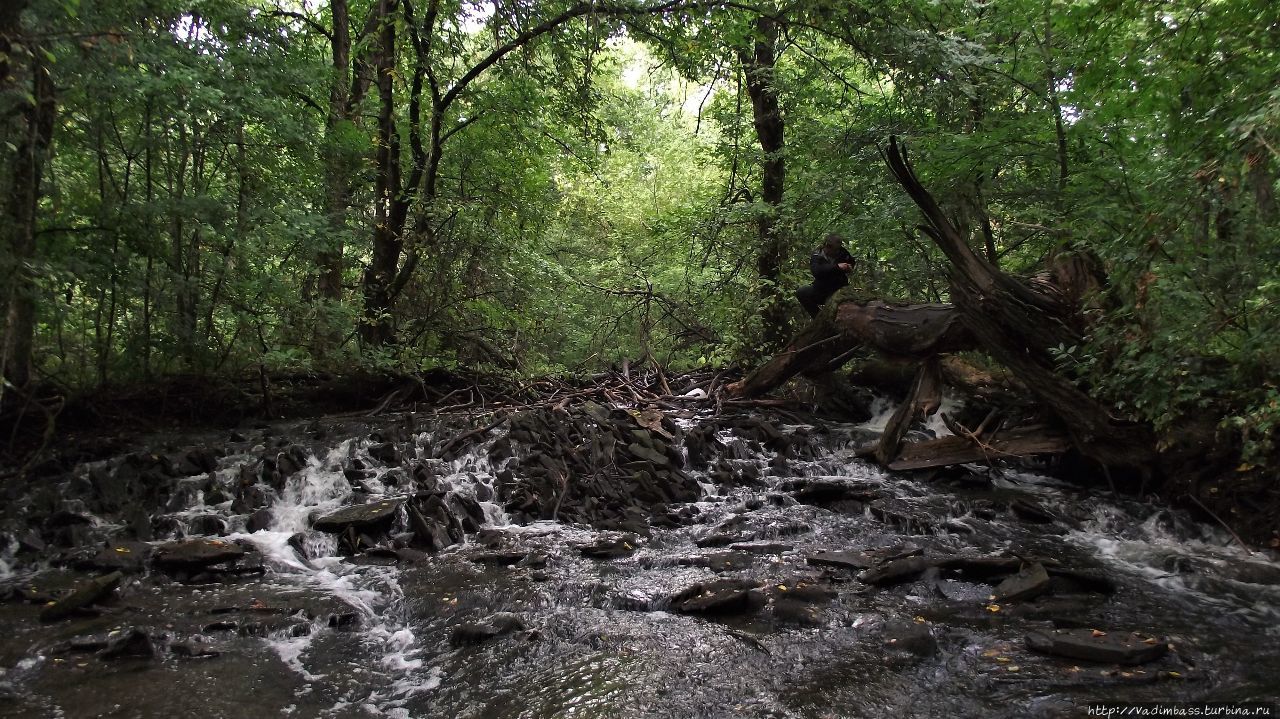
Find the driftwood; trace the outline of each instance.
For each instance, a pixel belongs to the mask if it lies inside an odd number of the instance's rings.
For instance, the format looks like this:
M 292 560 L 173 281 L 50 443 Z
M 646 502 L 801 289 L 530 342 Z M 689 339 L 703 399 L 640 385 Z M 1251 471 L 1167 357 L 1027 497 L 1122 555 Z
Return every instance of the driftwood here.
M 919 207 L 928 223 L 918 227 L 948 256 L 952 304 L 904 305 L 840 294 L 777 355 L 725 391 L 737 396 L 752 397 L 769 392 L 801 372 L 818 373 L 835 370 L 862 347 L 887 356 L 918 360 L 920 365 L 907 398 L 889 422 L 873 454 L 881 464 L 894 469 L 924 468 L 1005 456 L 1059 452 L 1072 447 L 1106 467 L 1147 468 L 1156 455 L 1149 427 L 1121 422 L 1056 368 L 1050 348 L 1080 344 L 1086 322 L 1080 304 L 1090 289 L 1097 286 L 1099 274 L 1085 257 L 1066 255 L 1053 259 L 1048 269 L 1028 281 L 1007 275 L 974 252 L 921 184 L 895 138 L 883 154 L 894 177 Z M 974 432 L 906 446 L 901 441 L 911 422 L 936 412 L 940 379 L 938 355 L 969 349 L 983 350 L 1003 365 L 1055 421 L 1056 427 L 1023 428 L 997 437 Z

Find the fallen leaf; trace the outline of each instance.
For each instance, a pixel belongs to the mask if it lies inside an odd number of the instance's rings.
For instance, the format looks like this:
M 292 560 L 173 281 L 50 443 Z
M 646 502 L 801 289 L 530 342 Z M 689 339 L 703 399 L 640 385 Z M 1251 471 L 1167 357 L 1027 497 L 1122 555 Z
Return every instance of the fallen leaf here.
M 1006 669 L 1010 672 L 1018 672 L 1020 671 L 1020 667 L 1016 665 L 1011 665 L 1006 667 Z
M 986 606 L 986 609 L 990 612 L 999 612 L 1001 608 L 1000 605 L 992 603 Z
M 1093 629 L 1091 632 L 1091 636 L 1096 638 L 1106 636 L 1107 633 L 1101 630 Z

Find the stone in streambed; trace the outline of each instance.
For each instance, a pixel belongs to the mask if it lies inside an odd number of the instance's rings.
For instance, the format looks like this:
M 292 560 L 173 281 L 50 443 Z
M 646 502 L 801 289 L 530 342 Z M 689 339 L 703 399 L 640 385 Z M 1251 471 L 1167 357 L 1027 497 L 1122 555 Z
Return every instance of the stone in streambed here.
M 1075 569 L 1047 566 L 1046 570 L 1051 579 L 1053 593 L 1067 593 L 1090 592 L 1102 594 L 1113 594 L 1117 589 L 1116 583 L 1100 571 L 1083 569 Z
M 745 552 L 730 551 L 726 552 L 716 552 L 704 555 L 676 559 L 676 564 L 680 566 L 694 566 L 705 567 L 715 572 L 732 571 L 747 569 L 753 564 L 754 559 L 752 555 Z
M 491 551 L 489 552 L 483 552 L 470 556 L 469 559 L 475 563 L 499 566 L 511 566 L 521 562 L 527 558 L 528 553 L 519 551 Z
M 40 620 L 46 622 L 60 620 L 83 610 L 110 594 L 119 584 L 123 577 L 122 572 L 116 571 L 106 575 L 88 580 L 77 585 L 70 595 L 46 605 L 40 612 Z
M 151 545 L 141 542 L 121 541 L 104 546 L 95 556 L 75 563 L 75 568 L 85 570 L 119 571 L 132 574 L 141 573 L 152 556 L 153 549 Z
M 695 584 L 670 598 L 670 606 L 671 610 L 682 613 L 713 614 L 723 614 L 742 613 L 755 610 L 764 604 L 763 595 L 753 591 L 756 586 L 753 582 L 739 580 L 725 580 L 716 582 Z
M 939 560 L 935 565 L 944 572 L 956 573 L 967 579 L 986 579 L 992 577 L 1016 573 L 1022 567 L 1023 561 L 1015 557 L 982 557 L 954 556 Z
M 232 542 L 216 539 L 195 539 L 164 544 L 157 548 L 153 556 L 153 563 L 159 568 L 168 570 L 183 569 L 195 569 L 208 566 L 236 561 L 245 555 L 244 548 Z
M 792 551 L 794 547 L 788 544 L 773 542 L 737 542 L 729 545 L 729 549 L 739 551 L 748 552 L 754 554 L 783 554 Z
M 505 635 L 525 630 L 526 626 L 519 616 L 512 613 L 497 613 L 483 621 L 462 624 L 454 627 L 450 640 L 451 644 L 456 647 L 477 644 Z
M 402 502 L 398 500 L 384 500 L 371 503 L 346 507 L 316 520 L 313 526 L 315 530 L 336 534 L 344 532 L 348 527 L 359 529 L 391 525 Z
M 1164 656 L 1169 651 L 1166 641 L 1134 632 L 1104 632 L 1094 629 L 1060 629 L 1047 632 L 1032 632 L 1026 635 L 1026 646 L 1036 652 L 1074 659 L 1100 663 L 1134 665 L 1154 661 Z
M 938 646 L 937 641 L 928 623 L 903 620 L 894 620 L 885 623 L 881 630 L 882 641 L 886 647 L 920 657 L 932 656 L 938 652 Z
M 1044 566 L 1038 562 L 1032 564 L 1000 583 L 993 592 L 991 599 L 996 602 L 1021 601 L 1034 598 L 1047 591 L 1050 587 L 1050 578 Z
M 931 562 L 920 556 L 913 556 L 890 561 L 859 574 L 857 578 L 866 584 L 889 585 L 911 580 L 918 576 L 931 566 Z
M 862 552 L 846 551 L 824 551 L 811 555 L 806 558 L 807 563 L 812 566 L 828 567 L 852 571 L 870 570 L 875 564 L 874 560 Z
M 126 658 L 153 659 L 157 657 L 158 652 L 152 637 L 146 632 L 137 628 L 131 628 L 110 639 L 108 646 L 98 654 L 100 659 L 106 660 Z
M 635 552 L 637 539 L 634 535 L 610 539 L 602 539 L 590 545 L 579 547 L 580 553 L 585 557 L 597 559 L 611 559 L 629 556 Z

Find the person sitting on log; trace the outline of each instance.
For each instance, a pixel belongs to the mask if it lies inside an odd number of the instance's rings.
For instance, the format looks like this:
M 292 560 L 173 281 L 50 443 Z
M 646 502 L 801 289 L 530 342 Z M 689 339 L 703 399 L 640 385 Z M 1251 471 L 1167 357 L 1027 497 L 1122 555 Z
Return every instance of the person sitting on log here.
M 796 295 L 801 304 L 811 317 L 816 316 L 822 305 L 840 289 L 849 284 L 848 274 L 851 272 L 856 261 L 843 245 L 841 237 L 836 234 L 829 234 L 821 247 L 812 254 L 810 260 L 810 268 L 814 279 L 812 283 L 801 287 L 797 290 Z

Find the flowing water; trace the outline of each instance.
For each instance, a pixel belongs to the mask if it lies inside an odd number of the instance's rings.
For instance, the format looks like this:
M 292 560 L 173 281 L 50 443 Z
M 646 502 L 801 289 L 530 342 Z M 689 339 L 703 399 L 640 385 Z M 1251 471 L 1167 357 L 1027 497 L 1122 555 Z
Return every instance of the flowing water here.
M 1275 701 L 1280 667 L 1280 565 L 1236 547 L 1223 532 L 1151 503 L 1088 494 L 1039 475 L 978 467 L 935 480 L 888 474 L 852 455 L 875 426 L 780 425 L 794 440 L 784 458 L 727 428 L 718 432 L 724 462 L 761 473 L 760 486 L 728 488 L 691 469 L 706 494 L 683 510 L 687 526 L 655 527 L 629 557 L 588 559 L 577 548 L 615 534 L 548 520 L 515 526 L 494 499 L 506 462 L 491 463 L 488 450 L 500 432 L 451 461 L 431 460 L 445 487 L 480 501 L 488 526 L 465 543 L 412 562 L 379 557 L 342 558 L 336 537 L 311 530 L 312 520 L 351 502 L 353 490 L 343 471 L 354 463 L 376 469 L 362 480 L 363 500 L 403 495 L 402 482 L 368 454 L 371 439 L 355 435 L 317 447 L 277 493 L 267 527 L 250 533 L 229 499 L 208 505 L 198 491 L 191 505 L 172 512 L 180 526 L 212 513 L 227 521 L 227 540 L 257 548 L 263 575 L 206 584 L 183 584 L 156 574 L 126 582 L 117 605 L 100 617 L 41 625 L 31 607 L 14 601 L 0 606 L 0 624 L 8 637 L 0 651 L 0 716 L 10 717 L 680 717 L 1077 716 L 1097 701 Z M 806 562 L 821 551 L 852 550 L 922 551 L 929 557 L 1007 555 L 1050 560 L 1103 575 L 1116 587 L 1112 594 L 1067 589 L 1035 601 L 995 606 L 989 583 L 935 573 L 885 588 L 861 583 L 852 572 Z M 1140 631 L 1165 638 L 1175 651 L 1155 664 L 1138 667 L 1090 664 L 1031 653 L 1023 644 L 1026 631 L 1051 626 L 1089 627 L 1112 632 Z M 174 641 L 196 638 L 217 649 L 215 657 L 107 661 L 63 650 L 70 639 L 119 631 L 141 625 Z M 767 600 L 765 607 L 711 617 L 676 612 L 670 598 L 691 585 L 727 578 L 748 579 Z M 525 628 L 476 645 L 450 642 L 455 627 L 505 612 L 516 614 Z M 876 501 L 803 504 L 794 499 L 797 478 L 871 491 Z M 57 581 L 66 570 L 16 561 L 13 544 L 0 549 L 0 582 Z M 259 448 L 244 444 L 220 460 L 215 478 L 228 486 Z M 547 558 L 510 567 L 473 561 L 494 547 Z M 716 531 L 738 539 L 738 550 L 697 546 Z M 1050 520 L 1031 521 L 1008 509 L 1013 502 L 1038 506 Z M 412 440 L 423 456 L 442 438 L 428 431 Z M 821 587 L 821 597 L 789 598 L 806 587 Z M 690 415 L 685 429 L 705 420 Z

